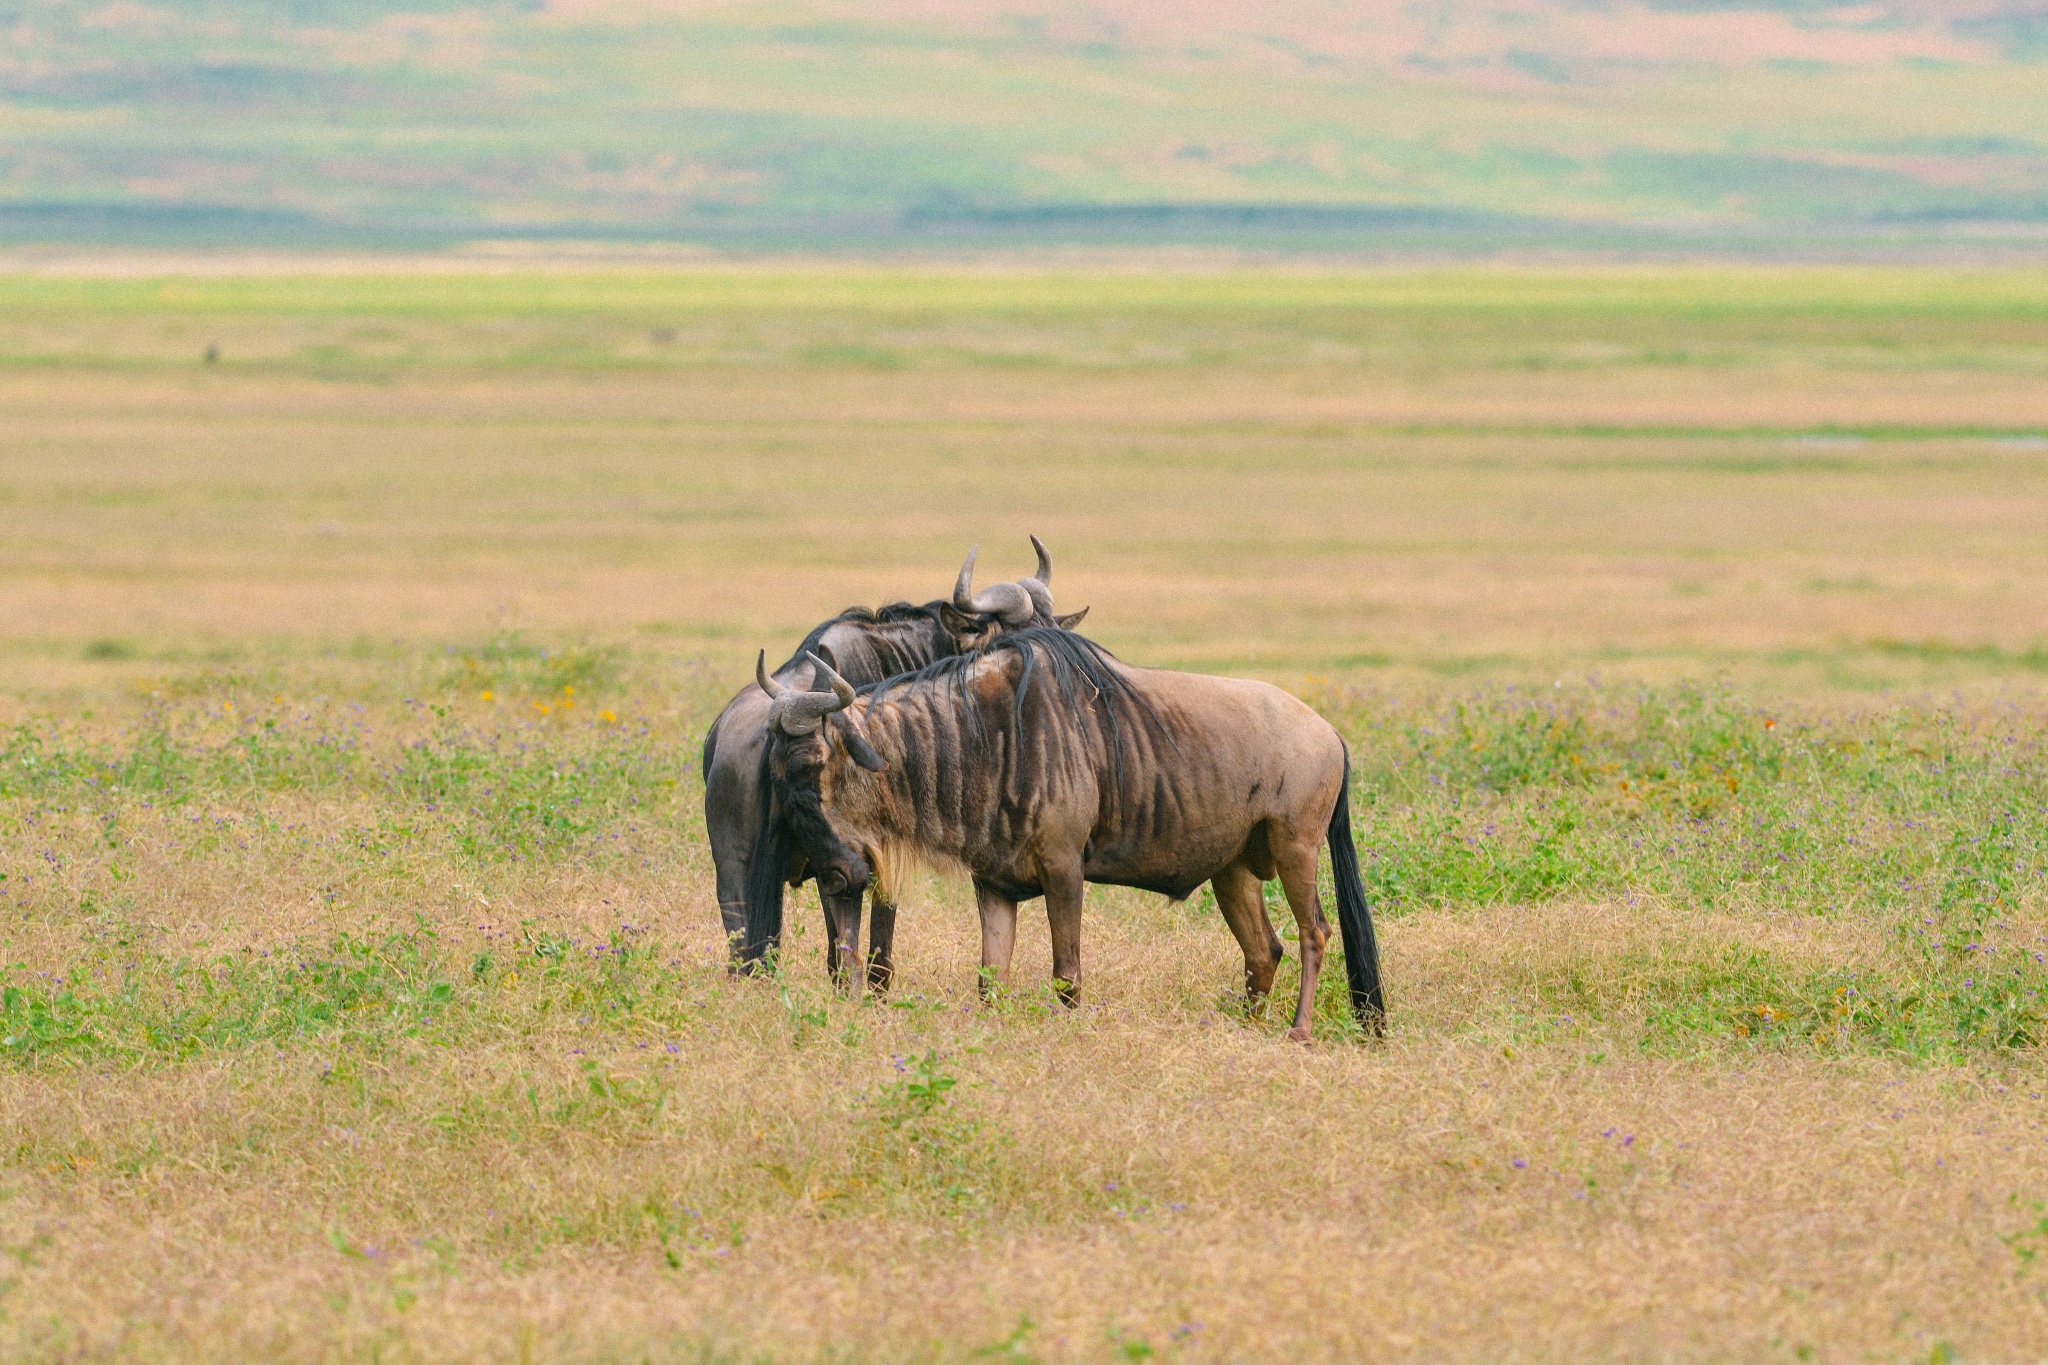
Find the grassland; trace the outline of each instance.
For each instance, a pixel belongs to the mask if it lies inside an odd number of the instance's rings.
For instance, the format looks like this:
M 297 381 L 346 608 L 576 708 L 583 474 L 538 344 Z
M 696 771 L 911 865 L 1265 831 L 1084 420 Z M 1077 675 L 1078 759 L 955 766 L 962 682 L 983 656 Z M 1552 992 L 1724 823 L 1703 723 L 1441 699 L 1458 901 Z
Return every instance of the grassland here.
M 0 279 L 0 1242 L 0 1357 L 655 1360 L 1530 1359 L 2029 1361 L 2048 1354 L 2048 921 L 2040 861 L 2048 840 L 2048 279 L 2021 271 L 899 272 L 794 267 L 744 270 Z M 813 911 L 779 982 L 725 975 L 698 803 L 696 741 L 753 658 L 848 602 L 937 595 L 970 541 L 998 573 L 1023 569 L 1027 529 L 1052 543 L 1060 601 L 1130 660 L 1269 676 L 1312 700 L 1354 744 L 1358 834 L 1388 953 L 1393 1025 L 1385 1045 L 1351 1039 L 1332 997 L 1311 1050 L 1237 1009 L 1230 942 L 1209 902 L 1092 892 L 1085 1008 L 1051 1005 L 1045 943 L 1026 934 L 1016 1000 L 976 1007 L 964 891 L 933 880 L 905 911 L 895 1000 L 849 1003 L 825 991 Z

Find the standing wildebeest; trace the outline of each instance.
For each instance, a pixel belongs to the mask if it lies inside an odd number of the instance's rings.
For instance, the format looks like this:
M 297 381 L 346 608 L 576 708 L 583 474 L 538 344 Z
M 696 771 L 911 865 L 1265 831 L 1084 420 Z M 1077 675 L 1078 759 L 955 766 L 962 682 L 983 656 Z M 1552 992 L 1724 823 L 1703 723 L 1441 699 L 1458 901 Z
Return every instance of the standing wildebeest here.
M 756 666 L 761 689 L 770 697 L 768 768 L 779 806 L 836 915 L 851 918 L 856 940 L 861 891 L 873 878 L 877 903 L 894 904 L 900 868 L 912 859 L 964 868 L 973 876 L 981 922 L 984 989 L 1005 980 L 1014 946 L 1018 900 L 1045 895 L 1056 985 L 1070 1004 L 1081 981 L 1080 924 L 1084 882 L 1130 885 L 1182 899 L 1207 880 L 1244 955 L 1247 991 L 1256 1006 L 1269 994 L 1282 949 L 1264 910 L 1261 882 L 1278 875 L 1300 930 L 1301 986 L 1291 1036 L 1306 1041 L 1328 930 L 1317 891 L 1318 845 L 1329 840 L 1353 1010 L 1368 1031 L 1383 1029 L 1384 1005 L 1375 938 L 1350 832 L 1348 751 L 1335 730 L 1301 700 L 1265 683 L 1128 667 L 1091 641 L 1069 632 L 1032 628 L 995 638 L 973 655 L 944 660 L 874 687 L 858 711 L 854 689 L 819 662 L 833 696 L 784 690 Z M 779 928 L 779 901 L 752 900 L 746 932 L 754 943 Z
M 1050 555 L 1033 535 L 1038 570 L 1031 579 L 993 584 L 978 594 L 972 590 L 973 550 L 962 566 L 951 601 L 937 600 L 918 606 L 898 601 L 875 611 L 854 607 L 814 628 L 773 678 L 789 688 L 823 687 L 807 656 L 830 658 L 843 675 L 868 682 L 927 666 L 936 660 L 973 650 L 997 633 L 1038 623 L 1072 627 L 1086 615 L 1086 610 L 1063 617 L 1053 616 Z M 751 893 L 774 898 L 778 936 L 784 878 L 795 884 L 806 872 L 764 817 L 771 795 L 764 777 L 769 696 L 751 684 L 729 702 L 707 731 L 702 757 L 707 831 L 714 861 L 721 915 L 729 943 L 738 954 Z M 878 989 L 886 988 L 892 968 L 893 900 L 875 898 L 869 976 Z M 828 905 L 827 928 L 831 942 L 842 938 Z M 846 966 L 837 953 L 828 953 L 828 966 L 838 975 Z M 773 944 L 772 937 L 743 956 L 751 961 Z M 761 885 L 749 892 L 758 869 Z

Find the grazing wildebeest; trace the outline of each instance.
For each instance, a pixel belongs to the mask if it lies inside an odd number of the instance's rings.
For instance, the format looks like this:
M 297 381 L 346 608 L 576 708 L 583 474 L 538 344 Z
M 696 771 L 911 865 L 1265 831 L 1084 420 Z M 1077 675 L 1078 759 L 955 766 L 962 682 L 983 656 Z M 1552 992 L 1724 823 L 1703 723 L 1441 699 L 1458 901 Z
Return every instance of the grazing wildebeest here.
M 973 878 L 981 922 L 984 989 L 1005 980 L 1014 946 L 1018 900 L 1045 896 L 1056 986 L 1070 1004 L 1081 982 L 1080 923 L 1084 882 L 1129 885 L 1181 899 L 1207 880 L 1244 956 L 1246 986 L 1255 1008 L 1269 994 L 1282 949 L 1265 913 L 1261 883 L 1278 875 L 1299 928 L 1302 981 L 1291 1036 L 1306 1042 L 1328 932 L 1317 890 L 1318 846 L 1329 841 L 1353 1009 L 1368 1031 L 1382 1031 L 1384 1008 L 1376 942 L 1350 833 L 1348 752 L 1339 734 L 1304 702 L 1266 683 L 1127 667 L 1084 636 L 1030 627 L 994 638 L 977 651 L 874 686 L 858 708 L 854 689 L 820 661 L 816 669 L 834 695 L 789 692 L 756 665 L 761 689 L 771 698 L 767 769 L 784 821 L 819 880 L 820 892 L 857 930 L 861 891 L 872 883 L 878 903 L 894 904 L 902 868 L 914 861 L 965 868 Z M 752 942 L 779 929 L 779 901 L 750 900 L 747 932 Z
M 976 552 L 971 550 L 960 572 L 952 598 L 914 605 L 900 601 L 873 611 L 853 607 L 816 627 L 772 678 L 781 686 L 799 689 L 826 686 L 814 674 L 809 655 L 830 659 L 842 675 L 869 683 L 974 649 L 999 632 L 1040 623 L 1070 627 L 1086 616 L 1086 610 L 1059 618 L 1052 611 L 1050 555 L 1035 535 L 1037 572 L 1021 582 L 1000 582 L 976 593 L 971 582 Z M 762 818 L 771 794 L 764 780 L 766 725 L 770 698 L 751 684 L 729 702 L 707 731 L 702 755 L 707 832 L 713 856 L 721 915 L 730 946 L 745 960 L 755 959 L 774 942 L 760 943 L 749 956 L 740 952 L 757 849 L 769 824 Z M 873 909 L 869 978 L 878 989 L 886 989 L 892 969 L 893 902 L 877 897 Z M 782 887 L 807 875 L 800 861 L 792 865 L 787 841 L 770 835 L 759 894 L 774 897 L 779 934 Z M 847 969 L 837 953 L 828 953 L 828 965 L 836 975 Z M 827 929 L 831 943 L 842 938 L 828 908 Z

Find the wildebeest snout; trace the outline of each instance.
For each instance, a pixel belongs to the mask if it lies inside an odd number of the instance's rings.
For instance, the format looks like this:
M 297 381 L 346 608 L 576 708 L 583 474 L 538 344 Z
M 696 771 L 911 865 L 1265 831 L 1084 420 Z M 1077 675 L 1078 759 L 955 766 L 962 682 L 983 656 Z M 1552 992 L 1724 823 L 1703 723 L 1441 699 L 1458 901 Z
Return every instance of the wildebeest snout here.
M 870 879 L 870 870 L 861 858 L 850 855 L 842 858 L 835 857 L 818 875 L 818 884 L 821 894 L 836 897 L 857 895 L 865 891 Z

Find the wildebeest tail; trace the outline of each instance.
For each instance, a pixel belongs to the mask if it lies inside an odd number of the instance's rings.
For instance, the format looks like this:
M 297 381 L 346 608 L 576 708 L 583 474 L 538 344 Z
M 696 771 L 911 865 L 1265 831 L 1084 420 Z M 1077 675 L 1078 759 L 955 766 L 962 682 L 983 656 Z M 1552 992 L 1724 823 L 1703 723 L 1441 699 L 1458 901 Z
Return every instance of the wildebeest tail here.
M 1350 772 L 1347 746 L 1342 787 L 1327 830 L 1335 886 L 1339 927 L 1344 949 L 1352 1008 L 1362 1027 L 1375 1037 L 1385 1033 L 1385 1006 L 1376 939 L 1350 827 Z
M 754 964 L 779 943 L 783 925 L 785 883 L 791 846 L 785 824 L 775 809 L 773 786 L 768 772 L 769 748 L 763 746 L 758 783 L 757 831 L 748 866 L 746 915 L 740 962 Z

